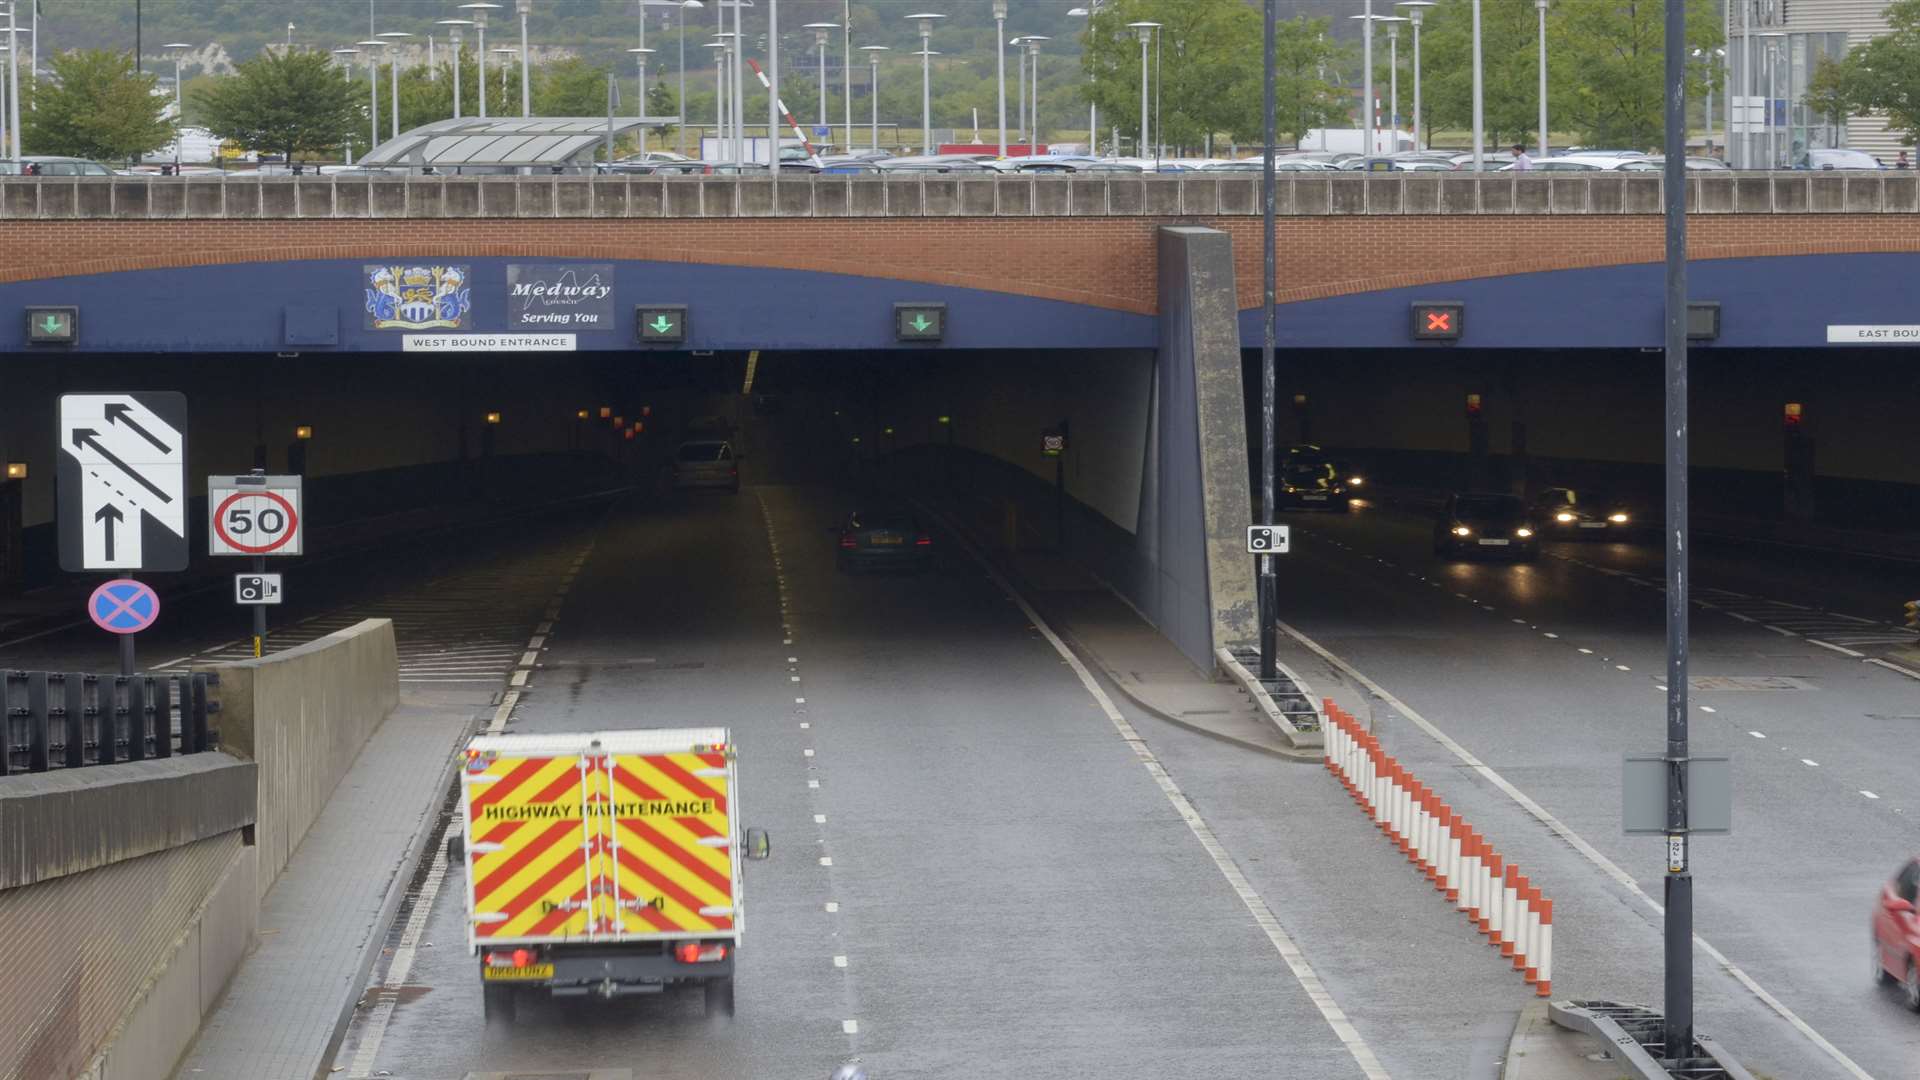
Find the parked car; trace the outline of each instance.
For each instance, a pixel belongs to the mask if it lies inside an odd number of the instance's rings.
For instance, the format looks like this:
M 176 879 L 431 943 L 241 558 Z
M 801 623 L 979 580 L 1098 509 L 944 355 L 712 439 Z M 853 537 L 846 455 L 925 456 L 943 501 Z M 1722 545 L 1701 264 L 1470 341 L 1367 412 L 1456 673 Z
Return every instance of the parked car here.
M 1829 171 L 1834 170 L 1879 170 L 1885 168 L 1877 159 L 1864 151 L 1841 148 L 1820 148 L 1806 150 L 1793 160 L 1791 168 L 1797 170 Z
M 56 156 L 25 156 L 18 159 L 0 160 L 0 175 L 77 176 L 115 176 L 115 171 L 100 163 L 80 158 Z
M 1872 919 L 1872 974 L 1876 982 L 1883 985 L 1899 982 L 1906 1007 L 1920 1013 L 1920 915 L 1916 915 L 1916 906 L 1920 904 L 1920 857 L 1908 861 L 1882 889 Z
M 1449 496 L 1433 527 L 1433 549 L 1436 554 L 1460 556 L 1479 554 L 1507 554 L 1519 561 L 1532 561 L 1538 554 L 1538 539 L 1533 520 L 1524 501 L 1516 495 L 1491 493 L 1457 493 Z

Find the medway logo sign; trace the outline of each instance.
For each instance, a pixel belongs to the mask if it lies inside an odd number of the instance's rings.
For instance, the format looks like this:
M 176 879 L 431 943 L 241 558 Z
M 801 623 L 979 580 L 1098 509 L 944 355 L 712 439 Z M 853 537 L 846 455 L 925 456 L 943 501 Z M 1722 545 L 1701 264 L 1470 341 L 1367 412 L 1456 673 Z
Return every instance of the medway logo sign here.
M 508 264 L 508 306 L 510 327 L 578 330 L 614 330 L 614 267 L 610 264 Z

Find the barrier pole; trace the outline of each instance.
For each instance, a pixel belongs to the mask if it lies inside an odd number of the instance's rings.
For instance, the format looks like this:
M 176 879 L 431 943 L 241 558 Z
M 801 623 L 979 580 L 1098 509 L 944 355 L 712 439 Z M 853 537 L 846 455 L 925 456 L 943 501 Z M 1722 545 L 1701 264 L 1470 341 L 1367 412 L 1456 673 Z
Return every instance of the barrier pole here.
M 1540 901 L 1539 914 L 1541 933 L 1536 968 L 1538 975 L 1536 991 L 1538 997 L 1551 997 L 1552 959 L 1552 924 L 1553 900 L 1544 898 Z

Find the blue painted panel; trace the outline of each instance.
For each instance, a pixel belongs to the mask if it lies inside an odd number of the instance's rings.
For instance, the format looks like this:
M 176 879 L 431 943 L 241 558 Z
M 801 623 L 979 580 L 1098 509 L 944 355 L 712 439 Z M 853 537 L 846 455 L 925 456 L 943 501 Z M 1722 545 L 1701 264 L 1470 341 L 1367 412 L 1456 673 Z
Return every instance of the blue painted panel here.
M 1657 348 L 1663 344 L 1663 267 L 1657 263 L 1525 274 L 1384 291 L 1281 305 L 1277 312 L 1277 342 L 1283 348 Z M 1715 344 L 1697 343 L 1696 347 L 1825 347 L 1827 324 L 1920 324 L 1920 254 L 1854 254 L 1706 260 L 1689 265 L 1689 293 L 1694 300 L 1718 300 L 1722 306 L 1722 334 Z M 1410 335 L 1410 305 L 1417 300 L 1462 300 L 1467 304 L 1462 337 L 1457 343 L 1413 342 Z M 1256 349 L 1262 342 L 1262 313 L 1255 307 L 1239 313 L 1243 346 Z
M 635 350 L 633 307 L 639 303 L 684 303 L 690 306 L 691 349 L 869 350 L 899 348 L 893 336 L 892 304 L 904 300 L 940 300 L 949 306 L 949 332 L 942 349 L 1065 348 L 1153 348 L 1157 337 L 1155 317 L 1011 294 L 806 271 L 629 261 L 615 265 L 617 328 L 578 333 L 581 350 Z M 286 311 L 338 305 L 340 339 L 337 351 L 302 347 L 302 351 L 399 352 L 402 331 L 365 329 L 362 260 L 322 260 L 149 270 L 0 284 L 0 352 L 24 346 L 23 306 L 38 304 L 79 304 L 82 352 L 284 352 Z M 507 332 L 508 259 L 408 260 L 403 250 L 383 263 L 434 265 L 455 262 L 472 267 L 472 332 Z

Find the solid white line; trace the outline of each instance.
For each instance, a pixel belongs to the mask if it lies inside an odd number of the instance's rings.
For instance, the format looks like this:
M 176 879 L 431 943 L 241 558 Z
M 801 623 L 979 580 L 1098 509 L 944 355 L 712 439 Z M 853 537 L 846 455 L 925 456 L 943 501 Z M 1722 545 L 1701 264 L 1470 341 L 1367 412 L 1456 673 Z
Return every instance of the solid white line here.
M 1768 624 L 1765 628 L 1780 635 L 1790 637 L 1798 637 L 1802 635 L 1792 630 Z
M 1664 907 L 1645 892 L 1631 876 L 1504 778 L 1390 692 L 1344 660 L 1282 621 L 1278 628 L 1350 676 L 1395 709 L 1557 835 L 1618 884 L 1646 903 L 1654 912 L 1664 916 Z M 1725 971 L 1857 1080 L 1873 1080 L 1872 1076 L 1697 933 L 1693 942 Z
M 1731 617 L 1743 622 L 1750 623 L 1758 623 L 1757 619 L 1737 612 L 1729 611 L 1725 613 Z
M 1915 679 L 1920 679 L 1920 672 L 1915 671 L 1879 658 L 1869 658 L 1865 662 L 1886 668 Z
M 1855 658 L 1861 658 L 1866 655 L 1860 652 L 1813 638 L 1806 638 L 1809 643 Z
M 419 944 L 449 868 L 444 845 L 436 845 L 428 869 L 391 958 L 373 1009 L 369 1013 L 365 1031 L 349 1066 L 347 1075 L 352 1078 L 370 1077 L 398 998 L 394 991 L 405 985 L 416 957 Z
M 1391 1080 L 1390 1076 L 1265 901 L 1252 886 L 1210 828 L 1146 744 L 1081 661 L 1034 608 L 965 541 L 956 538 L 957 545 L 985 569 L 988 577 L 1011 599 L 1072 670 L 1182 818 L 1337 1037 L 1357 1063 L 1367 1080 Z
M 500 704 L 497 708 L 486 729 L 486 734 L 498 734 L 502 732 L 513 709 L 517 705 L 520 695 L 519 690 L 508 690 L 503 696 Z

